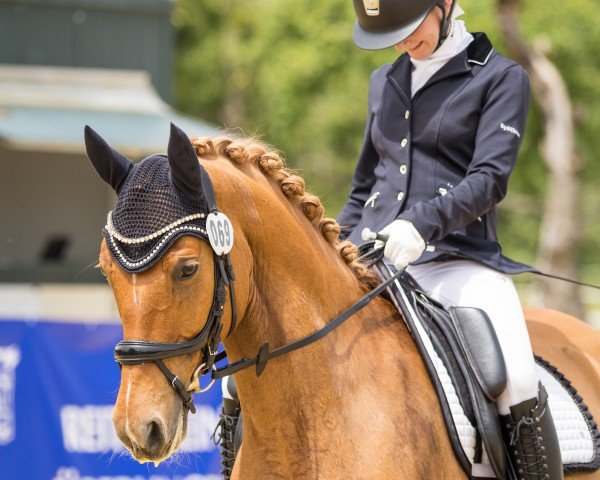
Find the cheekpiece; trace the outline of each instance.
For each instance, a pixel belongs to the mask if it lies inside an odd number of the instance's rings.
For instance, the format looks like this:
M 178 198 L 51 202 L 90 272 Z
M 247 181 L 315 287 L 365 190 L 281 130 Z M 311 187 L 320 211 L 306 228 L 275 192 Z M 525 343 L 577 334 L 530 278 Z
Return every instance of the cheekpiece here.
M 163 155 L 153 155 L 134 165 L 120 189 L 115 209 L 109 212 L 103 234 L 110 252 L 124 270 L 130 273 L 137 273 L 148 269 L 160 259 L 178 238 L 184 235 L 191 235 L 207 240 L 206 219 L 209 209 L 208 203 L 187 198 L 176 188 L 171 179 L 171 173 L 167 156 Z

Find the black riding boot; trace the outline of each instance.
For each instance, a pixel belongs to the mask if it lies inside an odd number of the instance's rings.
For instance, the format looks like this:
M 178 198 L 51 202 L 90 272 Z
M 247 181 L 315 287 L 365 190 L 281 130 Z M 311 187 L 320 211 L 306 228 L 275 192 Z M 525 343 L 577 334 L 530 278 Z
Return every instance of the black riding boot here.
M 538 398 L 532 398 L 510 408 L 511 415 L 501 416 L 508 452 L 516 472 L 518 480 L 560 480 L 564 479 L 562 460 L 556 431 L 548 404 L 548 394 L 540 382 L 538 392 Z
M 215 444 L 220 446 L 222 459 L 221 462 L 222 468 L 221 473 L 225 480 L 229 480 L 231 476 L 235 460 L 241 441 L 241 433 L 242 429 L 241 418 L 241 410 L 233 378 L 230 376 L 223 380 L 227 382 L 224 388 L 224 393 L 223 402 L 220 414 L 220 419 L 212 436 Z

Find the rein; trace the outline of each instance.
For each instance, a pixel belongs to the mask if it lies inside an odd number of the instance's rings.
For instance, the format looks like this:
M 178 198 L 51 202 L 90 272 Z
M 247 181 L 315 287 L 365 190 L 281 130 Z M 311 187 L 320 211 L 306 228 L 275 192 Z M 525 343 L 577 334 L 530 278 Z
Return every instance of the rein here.
M 201 393 L 207 391 L 216 380 L 256 365 L 256 373 L 257 377 L 263 373 L 268 361 L 315 343 L 340 326 L 349 318 L 366 306 L 377 296 L 402 275 L 403 269 L 366 294 L 321 329 L 293 342 L 270 351 L 268 340 L 262 344 L 256 356 L 251 358 L 244 358 L 220 368 L 215 367 L 215 363 L 228 357 L 225 351 L 217 353 L 222 327 L 221 319 L 226 299 L 226 292 L 224 286 L 228 284 L 232 305 L 232 324 L 229 330 L 231 332 L 236 320 L 235 296 L 233 287 L 234 273 L 228 255 L 215 255 L 215 288 L 212 305 L 206 325 L 196 337 L 189 341 L 177 343 L 166 343 L 124 340 L 115 346 L 114 357 L 119 365 L 135 365 L 147 363 L 155 363 L 165 376 L 188 410 L 195 414 L 195 409 L 192 396 L 181 380 L 168 369 L 164 363 L 164 359 L 201 351 L 201 361 L 191 378 L 196 379 L 211 372 L 211 382 L 205 387 L 201 389 L 198 379 L 198 387 L 192 390 Z
M 404 270 L 401 270 L 369 292 L 362 297 L 350 307 L 322 328 L 304 337 L 284 346 L 269 351 L 269 342 L 265 341 L 260 348 L 257 355 L 251 358 L 245 358 L 220 368 L 214 368 L 211 375 L 212 380 L 222 378 L 250 367 L 256 364 L 256 373 L 257 377 L 261 375 L 265 368 L 268 361 L 307 346 L 321 339 L 341 325 L 349 318 L 367 305 L 391 284 L 401 276 Z M 225 350 L 216 355 L 215 361 L 223 360 L 227 356 Z

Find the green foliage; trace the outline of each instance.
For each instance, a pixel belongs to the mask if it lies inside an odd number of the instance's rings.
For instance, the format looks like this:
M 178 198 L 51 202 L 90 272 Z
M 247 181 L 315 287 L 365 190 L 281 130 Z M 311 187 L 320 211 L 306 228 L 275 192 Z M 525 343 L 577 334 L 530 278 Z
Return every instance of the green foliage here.
M 351 0 L 322 0 L 318 2 L 286 0 L 177 0 L 174 21 L 178 34 L 177 75 L 177 107 L 186 112 L 246 133 L 257 134 L 286 154 L 288 166 L 301 171 L 310 189 L 322 197 L 330 215 L 335 216 L 345 201 L 363 135 L 369 74 L 378 66 L 396 59 L 396 51 L 367 52 L 356 49 L 351 39 L 354 14 Z M 600 177 L 596 148 L 596 132 L 600 131 L 600 57 L 596 50 L 600 42 L 600 13 L 595 0 L 549 0 L 542 3 L 524 0 L 520 14 L 520 27 L 528 41 L 544 39 L 551 45 L 550 56 L 563 74 L 577 111 L 577 147 L 583 170 L 582 204 L 584 236 L 580 260 L 585 263 L 597 261 L 600 233 L 600 193 L 597 187 Z M 546 170 L 538 149 L 544 131 L 539 111 L 532 106 L 527 132 L 518 164 L 511 180 L 506 206 L 501 209 L 500 225 L 501 239 L 508 254 L 526 262 L 534 261 L 546 182 Z M 495 0 L 461 0 L 461 4 L 467 13 L 464 18 L 470 31 L 486 31 L 499 52 L 505 53 L 498 29 Z
M 290 167 L 301 170 L 311 190 L 323 197 L 330 215 L 335 215 L 344 203 L 358 151 L 362 141 L 369 73 L 382 64 L 396 59 L 395 51 L 369 53 L 358 50 L 352 43 L 351 34 L 354 18 L 352 4 L 346 0 L 331 0 L 307 3 L 294 0 L 274 0 L 214 1 L 178 0 L 174 20 L 179 33 L 177 106 L 187 112 L 232 128 L 240 127 L 245 133 L 256 133 L 285 153 Z M 231 106 L 237 107 L 236 113 L 231 114 Z

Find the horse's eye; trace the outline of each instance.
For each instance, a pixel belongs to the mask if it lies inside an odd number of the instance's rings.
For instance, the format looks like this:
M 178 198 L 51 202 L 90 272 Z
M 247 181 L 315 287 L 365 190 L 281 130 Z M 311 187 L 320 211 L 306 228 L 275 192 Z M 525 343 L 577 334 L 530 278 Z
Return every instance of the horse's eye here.
M 183 265 L 181 269 L 180 276 L 181 278 L 185 278 L 190 277 L 196 273 L 198 269 L 198 264 L 196 263 L 188 263 Z

